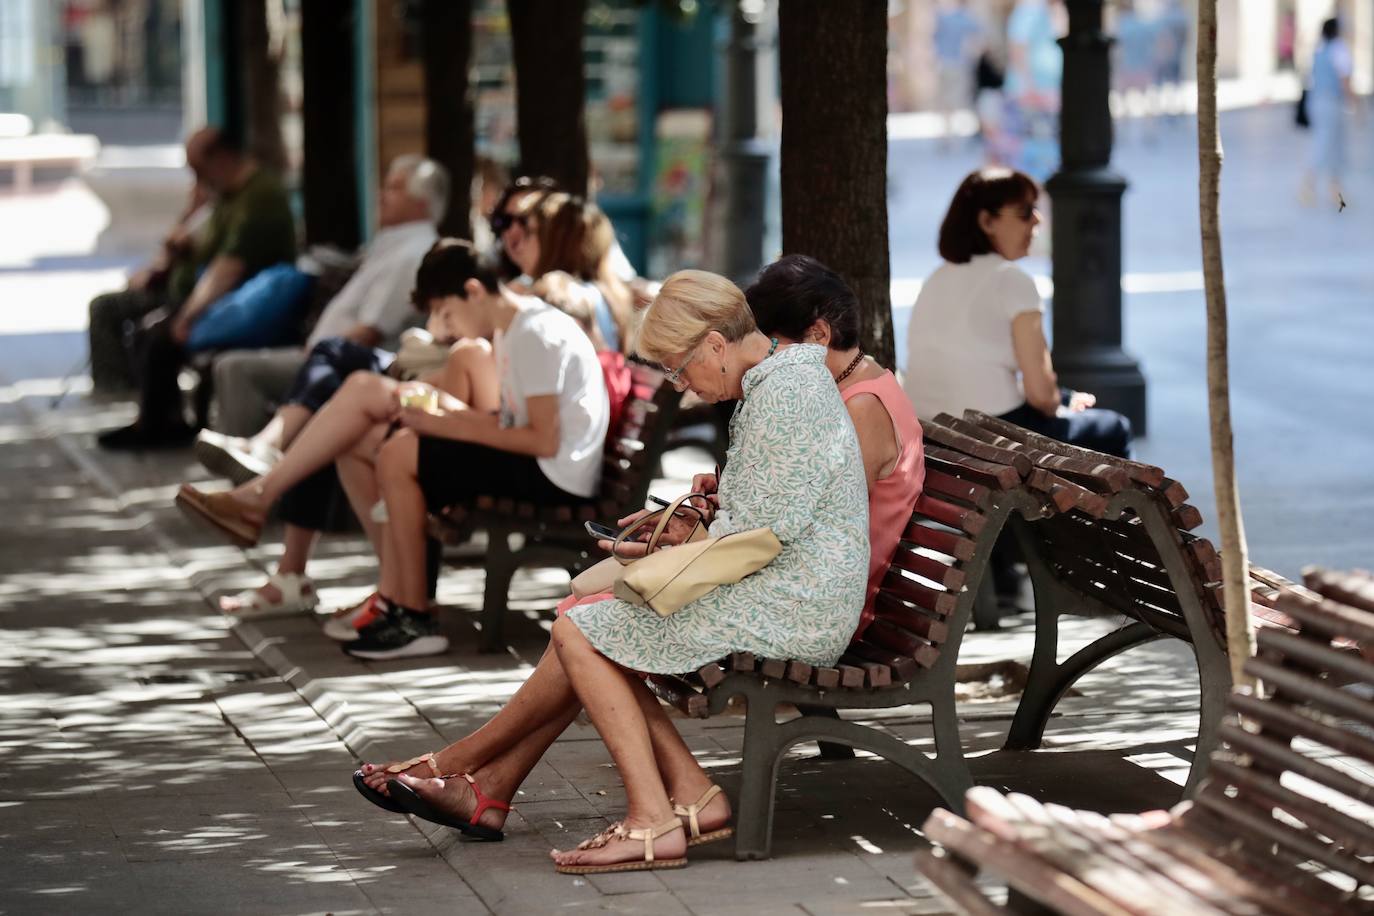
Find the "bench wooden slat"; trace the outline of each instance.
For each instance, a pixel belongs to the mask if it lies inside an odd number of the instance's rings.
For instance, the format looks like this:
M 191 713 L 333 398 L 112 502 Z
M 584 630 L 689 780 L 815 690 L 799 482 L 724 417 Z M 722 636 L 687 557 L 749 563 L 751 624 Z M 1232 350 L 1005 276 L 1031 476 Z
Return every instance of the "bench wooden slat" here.
M 921 667 L 930 667 L 938 657 L 939 649 L 928 641 L 897 625 L 882 617 L 875 618 L 864 632 L 862 641 L 889 650 L 897 655 L 917 661 Z
M 957 857 L 946 852 L 937 850 L 923 849 L 916 852 L 916 859 L 919 870 L 934 884 L 937 890 L 963 911 L 973 916 L 1002 916 L 1006 911 L 992 903 L 979 889 L 973 880 L 974 870 Z
M 999 448 L 933 422 L 923 422 L 922 427 L 924 436 L 926 440 L 982 460 L 1013 467 L 1021 478 L 1025 478 L 1030 472 L 1033 464 L 1027 455 Z
M 1351 693 L 1318 681 L 1266 659 L 1255 657 L 1246 660 L 1244 670 L 1271 686 L 1282 688 L 1294 697 L 1301 697 L 1302 701 L 1333 715 L 1347 717 L 1374 727 L 1374 703 Z
M 851 651 L 847 651 L 842 657 L 842 671 L 845 664 L 863 672 L 865 685 L 872 688 L 885 687 L 891 685 L 893 678 L 890 668 L 885 664 L 873 662 Z
M 1314 630 L 1326 636 L 1335 636 L 1339 634 L 1354 642 L 1367 645 L 1374 642 L 1374 626 L 1370 625 L 1368 615 L 1362 613 L 1353 606 L 1339 604 L 1332 600 L 1318 602 L 1306 600 L 1290 594 L 1278 602 L 1278 608 L 1291 618 L 1301 623 L 1304 628 Z
M 815 667 L 812 673 L 812 679 L 816 686 L 823 689 L 833 689 L 839 686 L 841 678 L 841 674 L 837 667 Z
M 727 675 L 726 669 L 718 662 L 712 662 L 699 668 L 696 673 L 700 678 L 704 686 L 708 689 L 715 686 L 724 680 Z
M 909 630 L 921 638 L 937 645 L 944 643 L 948 639 L 949 627 L 943 620 L 928 616 L 899 601 L 889 593 L 880 592 L 875 602 L 875 618 L 884 620 Z
M 1304 583 L 1307 588 L 1338 603 L 1369 612 L 1374 612 L 1374 576 L 1363 573 L 1341 573 L 1314 568 L 1303 570 Z M 1351 635 L 1363 641 L 1371 636 L 1359 636 L 1352 631 Z
M 1058 448 L 1048 448 L 1035 439 L 1035 434 L 1021 427 L 1007 424 L 1000 431 L 968 419 L 957 419 L 941 413 L 936 421 L 946 421 L 955 429 L 994 445 L 1027 454 L 1037 466 L 1074 479 L 1078 483 L 1101 492 L 1118 493 L 1131 483 L 1131 477 L 1125 470 L 1103 459 L 1111 457 L 1085 450 L 1086 457 L 1066 453 Z M 1054 440 L 1048 440 L 1056 445 L 1064 445 Z
M 837 666 L 839 674 L 839 683 L 842 688 L 858 688 L 863 686 L 865 681 L 865 673 L 863 669 L 847 664 L 842 663 Z
M 1017 469 L 1009 465 L 986 461 L 949 449 L 927 444 L 924 453 L 927 470 L 933 469 L 958 477 L 970 479 L 992 489 L 1005 490 L 1013 488 L 1021 482 L 1022 476 Z
M 847 650 L 846 655 L 889 667 L 897 682 L 904 682 L 915 676 L 921 667 L 929 667 L 929 665 L 923 665 L 909 654 L 903 654 L 885 649 L 868 641 L 867 631 L 864 638 L 852 642 Z
M 1337 674 L 1350 681 L 1374 683 L 1374 661 L 1366 661 L 1356 654 L 1342 651 L 1325 642 L 1318 642 L 1311 639 L 1274 629 L 1264 629 L 1256 633 L 1257 643 L 1261 650 L 1267 650 L 1283 653 L 1287 662 L 1298 660 L 1315 669 Z
M 901 538 L 912 544 L 950 556 L 960 561 L 968 561 L 975 555 L 975 541 L 950 531 L 934 528 L 914 521 L 907 526 Z
M 1176 508 L 1186 503 L 1189 495 L 1185 487 L 1180 482 L 1166 477 L 1159 487 L 1159 493 L 1171 508 Z
M 1251 733 L 1228 721 L 1221 728 L 1221 738 L 1233 748 L 1264 762 L 1266 766 L 1295 773 L 1335 791 L 1366 803 L 1374 802 L 1374 787 L 1296 751 L 1285 743 L 1266 736 Z M 1198 799 L 1205 793 L 1199 793 Z
M 962 530 L 969 534 L 976 535 L 984 528 L 986 521 L 985 516 L 976 510 L 963 508 L 938 500 L 923 493 L 917 500 L 914 508 L 915 512 L 940 523 Z
M 1061 442 L 1015 425 L 996 417 L 972 410 L 966 410 L 965 417 L 978 425 L 1012 439 L 1019 439 L 1051 453 L 1077 457 L 1114 466 L 1123 470 L 1135 481 L 1156 488 L 1160 486 L 1165 478 L 1164 471 L 1158 467 L 1109 455 Z
M 1343 754 L 1374 763 L 1374 741 L 1351 731 L 1331 727 L 1299 711 L 1298 707 L 1288 705 L 1275 698 L 1260 699 L 1246 693 L 1236 692 L 1229 698 L 1232 705 L 1246 717 L 1264 727 L 1266 733 L 1272 732 L 1287 737 L 1302 737 L 1325 745 Z
M 898 547 L 893 556 L 890 566 L 911 572 L 940 585 L 952 592 L 956 592 L 963 588 L 966 578 L 964 572 L 956 566 L 949 565 L 930 557 L 922 555 L 910 550 Z
M 932 588 L 905 576 L 898 572 L 889 571 L 882 581 L 880 590 L 889 592 L 901 599 L 916 605 L 940 617 L 946 617 L 953 612 L 957 603 L 957 596 L 953 593 Z
M 1209 776 L 1216 782 L 1224 782 L 1241 790 L 1242 805 L 1248 809 L 1278 808 L 1325 835 L 1329 841 L 1345 850 L 1349 855 L 1338 856 L 1339 864 L 1334 866 L 1346 871 L 1348 858 L 1374 853 L 1374 844 L 1369 825 L 1317 800 L 1286 787 L 1271 775 L 1237 764 L 1223 755 L 1212 761 Z
M 786 667 L 785 676 L 787 680 L 797 684 L 806 684 L 811 680 L 813 668 L 810 664 L 795 660 L 788 660 Z
M 985 831 L 977 830 L 973 825 L 942 809 L 936 809 L 925 822 L 923 831 L 929 839 L 973 861 L 995 863 L 998 871 L 1006 875 L 1019 890 L 1046 906 L 1069 916 L 1132 916 L 1130 911 L 1073 875 L 1064 875 L 1053 881 L 1044 864 L 1037 856 Z
M 1174 527 L 1184 531 L 1190 531 L 1202 525 L 1203 519 L 1199 509 L 1189 504 L 1183 504 L 1173 509 L 1170 515 L 1170 520 Z
M 783 679 L 786 668 L 786 660 L 770 658 L 765 658 L 760 661 L 759 668 L 760 673 L 766 678 L 779 679 Z
M 991 505 L 991 491 L 983 485 L 927 468 L 925 474 L 922 491 L 940 495 L 943 499 L 953 499 L 970 505 L 980 510 L 986 510 Z
M 656 674 L 650 677 L 650 686 L 655 694 L 672 705 L 685 715 L 696 718 L 705 718 L 708 714 L 708 702 L 706 697 L 694 689 L 682 679 L 671 675 Z

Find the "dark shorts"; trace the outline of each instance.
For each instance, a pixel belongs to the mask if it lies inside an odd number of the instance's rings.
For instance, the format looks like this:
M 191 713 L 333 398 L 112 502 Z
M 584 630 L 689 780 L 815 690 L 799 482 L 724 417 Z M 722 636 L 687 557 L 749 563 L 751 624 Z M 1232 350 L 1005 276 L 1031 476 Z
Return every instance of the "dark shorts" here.
M 456 504 L 467 503 L 479 496 L 508 497 L 540 505 L 570 505 L 586 502 L 585 498 L 564 491 L 545 476 L 535 457 L 503 451 L 475 444 L 436 437 L 419 436 L 417 475 L 429 511 L 437 511 Z

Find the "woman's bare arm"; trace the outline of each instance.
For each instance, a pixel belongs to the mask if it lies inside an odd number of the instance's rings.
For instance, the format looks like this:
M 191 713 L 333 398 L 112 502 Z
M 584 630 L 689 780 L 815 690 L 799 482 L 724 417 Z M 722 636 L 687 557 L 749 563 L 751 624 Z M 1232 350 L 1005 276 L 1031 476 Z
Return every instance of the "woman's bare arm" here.
M 1022 377 L 1023 391 L 1028 404 L 1047 416 L 1054 416 L 1060 404 L 1060 395 L 1048 345 L 1044 335 L 1042 314 L 1037 311 L 1027 311 L 1016 316 L 1012 322 L 1012 335 L 1013 349 Z

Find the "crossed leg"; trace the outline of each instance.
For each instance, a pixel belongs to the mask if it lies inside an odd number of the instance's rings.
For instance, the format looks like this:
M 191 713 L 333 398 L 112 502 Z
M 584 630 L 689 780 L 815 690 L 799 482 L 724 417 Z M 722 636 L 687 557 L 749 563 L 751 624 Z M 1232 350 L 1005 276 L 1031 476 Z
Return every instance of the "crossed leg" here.
M 489 797 L 509 802 L 532 769 L 582 708 L 553 647 L 549 646 L 529 678 L 494 717 L 473 732 L 435 753 L 434 763 L 442 774 L 470 773 Z M 674 802 L 689 803 L 699 798 L 710 784 L 658 702 L 636 677 L 639 689 L 635 698 L 647 720 L 663 783 Z M 433 805 L 465 819 L 476 808 L 476 799 L 465 780 L 427 778 L 432 771 L 423 763 L 405 771 L 399 778 Z M 730 821 L 730 808 L 724 794 L 715 797 L 698 816 L 702 832 L 714 831 Z M 387 781 L 397 776 L 385 772 L 386 765 L 365 764 L 362 769 L 366 784 L 385 795 Z M 501 828 L 507 813 L 489 807 L 477 821 L 484 826 Z

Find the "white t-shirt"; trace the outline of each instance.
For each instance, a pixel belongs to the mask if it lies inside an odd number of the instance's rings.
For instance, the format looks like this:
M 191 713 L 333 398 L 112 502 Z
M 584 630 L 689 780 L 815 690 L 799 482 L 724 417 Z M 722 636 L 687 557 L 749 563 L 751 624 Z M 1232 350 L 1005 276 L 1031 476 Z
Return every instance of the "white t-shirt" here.
M 922 420 L 944 412 L 959 417 L 967 407 L 995 415 L 1010 411 L 1025 402 L 1012 342 L 1011 322 L 1019 314 L 1044 310 L 1032 277 L 997 253 L 978 255 L 965 264 L 944 263 L 924 283 L 914 307 L 908 329 L 908 366 L 903 386 Z
M 377 329 L 386 343 L 394 341 L 404 328 L 423 322 L 409 300 L 419 265 L 438 237 L 435 226 L 427 221 L 414 221 L 381 229 L 366 248 L 361 265 L 323 311 L 306 343 L 307 350 L 323 339 L 341 336 L 360 323 Z
M 609 403 L 602 370 L 591 341 L 571 317 L 539 300 L 529 297 L 508 328 L 494 336 L 494 350 L 500 375 L 500 423 L 506 428 L 528 425 L 527 398 L 558 395 L 559 449 L 555 456 L 538 458 L 539 466 L 548 479 L 560 488 L 579 497 L 594 496 L 601 471 L 603 451 L 609 423 Z

